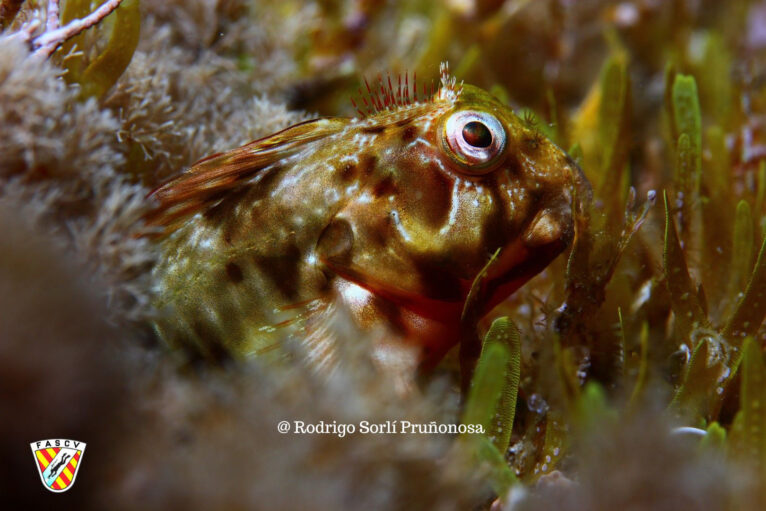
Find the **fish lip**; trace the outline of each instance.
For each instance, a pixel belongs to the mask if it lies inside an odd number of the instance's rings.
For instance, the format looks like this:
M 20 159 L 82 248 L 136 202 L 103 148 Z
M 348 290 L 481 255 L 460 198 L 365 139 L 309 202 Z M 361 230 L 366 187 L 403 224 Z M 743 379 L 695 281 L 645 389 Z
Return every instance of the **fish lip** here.
M 527 282 L 546 268 L 554 260 L 561 255 L 569 244 L 566 239 L 560 238 L 543 245 L 530 248 L 525 247 L 526 255 L 515 264 L 496 269 L 494 273 L 488 276 L 486 298 L 481 316 L 488 314 L 491 310 L 504 301 Z
M 459 319 L 470 282 L 466 285 L 465 292 L 461 289 L 460 298 L 455 300 L 447 300 L 428 297 L 390 285 L 376 282 L 361 273 L 348 268 L 342 268 L 335 265 L 331 261 L 322 259 L 321 263 L 338 277 L 359 286 L 376 296 L 424 317 L 449 324 Z M 463 282 L 461 278 L 461 288 Z
M 484 284 L 486 291 L 479 306 L 481 318 L 546 267 L 567 247 L 565 240 L 556 240 L 547 244 L 532 248 L 527 247 L 520 237 L 501 249 L 497 263 L 489 268 Z M 331 260 L 322 260 L 323 264 L 338 277 L 362 287 L 375 296 L 384 299 L 417 315 L 449 325 L 459 325 L 470 290 L 477 276 L 470 279 L 459 278 L 460 288 L 459 298 L 451 300 L 428 297 L 390 285 L 376 282 L 361 273 L 334 265 Z

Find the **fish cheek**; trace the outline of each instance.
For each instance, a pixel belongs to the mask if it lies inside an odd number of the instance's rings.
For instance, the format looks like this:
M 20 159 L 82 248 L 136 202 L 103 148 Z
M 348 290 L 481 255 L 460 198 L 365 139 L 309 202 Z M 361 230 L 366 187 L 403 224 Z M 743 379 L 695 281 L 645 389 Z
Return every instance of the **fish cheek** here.
M 446 175 L 445 171 L 436 164 L 421 166 L 413 164 L 403 176 L 403 182 L 397 189 L 396 202 L 400 207 L 400 213 L 407 216 L 409 220 L 431 229 L 439 229 L 448 223 L 452 202 L 454 180 Z
M 486 215 L 482 229 L 482 246 L 488 251 L 493 251 L 498 248 L 513 242 L 517 235 L 519 229 L 516 225 L 518 221 L 511 218 L 507 218 L 503 207 L 495 207 Z M 493 204 L 501 204 L 502 199 L 495 184 L 487 187 L 488 192 L 492 198 Z
M 302 258 L 300 249 L 294 244 L 289 244 L 281 254 L 270 256 L 256 256 L 254 262 L 259 269 L 283 295 L 285 297 L 290 300 L 296 300 L 300 293 L 300 266 Z
M 427 199 L 424 201 L 426 209 L 425 219 L 431 225 L 437 227 L 441 227 L 448 222 L 449 215 L 452 205 L 452 191 L 453 183 L 438 166 L 432 165 L 425 184 L 428 191 Z

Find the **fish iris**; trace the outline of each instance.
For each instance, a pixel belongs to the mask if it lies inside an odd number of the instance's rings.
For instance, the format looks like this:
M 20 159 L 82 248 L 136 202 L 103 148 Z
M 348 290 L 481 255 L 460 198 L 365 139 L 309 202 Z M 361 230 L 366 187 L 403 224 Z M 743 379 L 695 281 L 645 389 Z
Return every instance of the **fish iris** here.
M 483 123 L 476 121 L 468 122 L 463 128 L 462 135 L 465 141 L 472 146 L 482 148 L 489 147 L 492 142 L 492 135 L 488 128 Z

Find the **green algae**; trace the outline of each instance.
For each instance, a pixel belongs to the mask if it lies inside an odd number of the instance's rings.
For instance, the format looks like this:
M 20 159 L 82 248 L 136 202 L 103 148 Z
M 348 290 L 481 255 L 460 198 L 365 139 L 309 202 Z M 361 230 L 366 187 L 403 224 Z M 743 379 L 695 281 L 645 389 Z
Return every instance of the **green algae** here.
M 130 63 L 139 41 L 141 22 L 139 0 L 124 0 L 117 8 L 98 25 L 65 42 L 57 53 L 67 71 L 65 77 L 69 83 L 80 83 L 82 96 L 101 98 L 113 87 Z M 83 18 L 92 12 L 92 2 L 88 0 L 66 0 L 61 11 L 62 25 L 79 18 Z

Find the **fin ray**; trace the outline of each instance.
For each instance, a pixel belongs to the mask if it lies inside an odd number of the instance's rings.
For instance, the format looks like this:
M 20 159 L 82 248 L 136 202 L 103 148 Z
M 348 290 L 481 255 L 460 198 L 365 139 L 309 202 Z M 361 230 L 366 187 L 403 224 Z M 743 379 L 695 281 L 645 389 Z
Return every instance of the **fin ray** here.
M 158 206 L 147 214 L 144 219 L 148 227 L 161 228 L 160 235 L 172 232 L 188 217 L 213 205 L 225 194 L 245 184 L 256 174 L 303 149 L 308 144 L 339 132 L 346 126 L 349 120 L 342 118 L 322 118 L 303 122 L 271 135 L 227 152 L 214 154 L 198 161 L 187 171 L 161 185 L 149 194 L 159 202 Z

